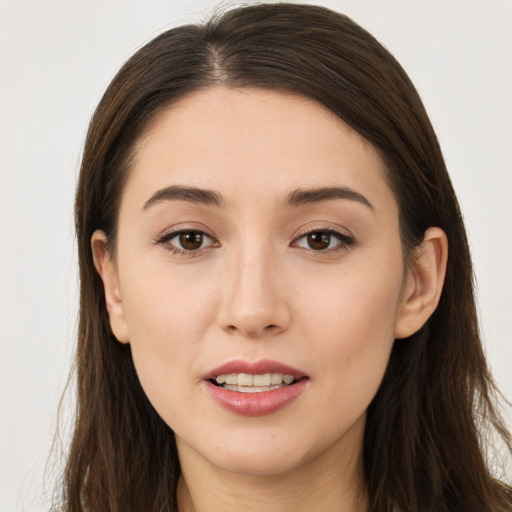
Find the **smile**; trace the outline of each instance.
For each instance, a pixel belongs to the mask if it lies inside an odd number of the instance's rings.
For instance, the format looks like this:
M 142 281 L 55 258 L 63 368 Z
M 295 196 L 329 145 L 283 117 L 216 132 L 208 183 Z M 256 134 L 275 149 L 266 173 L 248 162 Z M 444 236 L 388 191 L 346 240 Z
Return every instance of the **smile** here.
M 309 386 L 309 376 L 299 370 L 275 361 L 265 360 L 253 362 L 239 360 L 229 362 L 213 370 L 204 376 L 202 380 L 209 395 L 215 402 L 224 409 L 236 414 L 246 416 L 262 416 L 274 413 L 295 401 Z

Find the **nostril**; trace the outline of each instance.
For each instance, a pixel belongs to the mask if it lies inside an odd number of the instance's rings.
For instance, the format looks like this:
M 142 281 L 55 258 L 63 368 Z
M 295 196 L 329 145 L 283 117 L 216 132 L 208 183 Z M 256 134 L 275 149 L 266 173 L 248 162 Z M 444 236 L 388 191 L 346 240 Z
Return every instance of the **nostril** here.
M 266 336 L 276 334 L 282 329 L 276 324 L 271 324 L 267 325 L 261 329 L 252 328 L 248 327 L 243 329 L 233 324 L 225 326 L 226 331 L 232 334 L 240 333 L 250 337 Z

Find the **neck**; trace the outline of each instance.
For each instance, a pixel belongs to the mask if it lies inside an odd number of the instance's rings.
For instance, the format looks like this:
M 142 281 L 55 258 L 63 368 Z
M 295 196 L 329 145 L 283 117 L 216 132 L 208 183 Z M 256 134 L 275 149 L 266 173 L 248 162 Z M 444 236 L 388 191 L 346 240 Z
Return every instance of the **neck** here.
M 299 467 L 279 474 L 267 475 L 240 474 L 231 472 L 211 464 L 177 438 L 182 472 L 178 487 L 178 500 L 179 512 L 210 512 L 214 511 L 233 512 L 243 510 L 247 512 L 288 512 L 292 510 L 314 512 L 323 512 L 327 510 L 335 512 L 365 512 L 369 510 L 362 463 L 362 429 L 358 434 L 359 442 L 353 442 L 347 447 L 347 443 L 339 443 L 314 459 L 303 464 Z

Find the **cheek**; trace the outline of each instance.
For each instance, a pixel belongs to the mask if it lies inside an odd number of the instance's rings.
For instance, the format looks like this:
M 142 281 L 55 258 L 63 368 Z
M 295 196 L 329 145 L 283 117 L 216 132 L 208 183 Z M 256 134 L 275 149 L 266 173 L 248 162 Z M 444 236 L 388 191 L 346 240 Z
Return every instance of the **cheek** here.
M 314 287 L 304 284 L 303 289 L 317 291 L 299 295 L 301 305 L 301 331 L 307 333 L 306 339 L 315 347 L 310 353 L 312 358 L 312 366 L 318 370 L 317 378 L 331 391 L 327 395 L 338 397 L 356 415 L 363 412 L 375 394 L 383 377 L 394 341 L 395 325 L 399 307 L 402 284 L 401 261 L 397 264 L 379 268 L 367 266 L 364 272 L 349 268 L 335 278 L 327 279 L 320 288 L 317 281 Z M 326 400 L 325 407 L 329 408 L 333 405 Z
M 187 397 L 182 395 L 173 397 L 177 381 L 184 383 L 200 352 L 201 342 L 215 315 L 212 298 L 213 289 L 199 276 L 192 280 L 186 272 L 169 272 L 170 265 L 152 264 L 145 265 L 125 266 L 122 293 L 130 339 L 130 345 L 135 366 L 142 385 L 151 402 L 163 417 L 172 415 L 165 409 Z M 198 286 L 202 279 L 203 286 Z
M 376 267 L 368 266 L 356 268 L 347 266 L 340 272 L 325 273 L 324 275 L 306 274 L 299 278 L 302 282 L 300 286 L 294 287 L 297 291 L 297 307 L 296 316 L 303 325 L 303 329 L 311 329 L 311 335 L 316 332 L 324 340 L 338 339 L 349 344 L 363 345 L 377 343 L 378 339 L 392 337 L 399 307 L 403 276 L 400 260 L 398 264 Z
M 122 294 L 131 341 L 135 343 L 148 342 L 157 345 L 160 341 L 167 345 L 176 343 L 186 347 L 200 337 L 214 314 L 212 298 L 215 294 L 215 287 L 207 272 L 201 272 L 201 268 L 178 267 L 172 265 L 163 258 L 147 258 L 146 265 L 141 258 L 134 257 L 126 266 L 122 275 Z

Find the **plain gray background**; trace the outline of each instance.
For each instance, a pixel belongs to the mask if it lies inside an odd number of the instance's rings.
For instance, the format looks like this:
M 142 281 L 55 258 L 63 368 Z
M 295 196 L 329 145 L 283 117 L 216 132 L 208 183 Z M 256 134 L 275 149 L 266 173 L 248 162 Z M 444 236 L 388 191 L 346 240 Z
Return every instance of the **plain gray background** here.
M 88 121 L 107 84 L 124 61 L 145 42 L 168 27 L 203 20 L 219 3 L 214 1 L 156 0 L 0 0 L 0 323 L 2 335 L 0 351 L 0 511 L 48 511 L 43 502 L 42 476 L 56 424 L 56 408 L 67 377 L 75 336 L 77 281 L 72 214 L 74 187 Z M 335 0 L 315 3 L 332 7 L 350 16 L 377 37 L 398 58 L 418 88 L 435 127 L 465 215 L 477 273 L 482 330 L 491 367 L 506 396 L 512 399 L 511 345 L 512 287 L 512 0 Z M 243 2 L 221 2 L 221 7 L 237 5 Z

